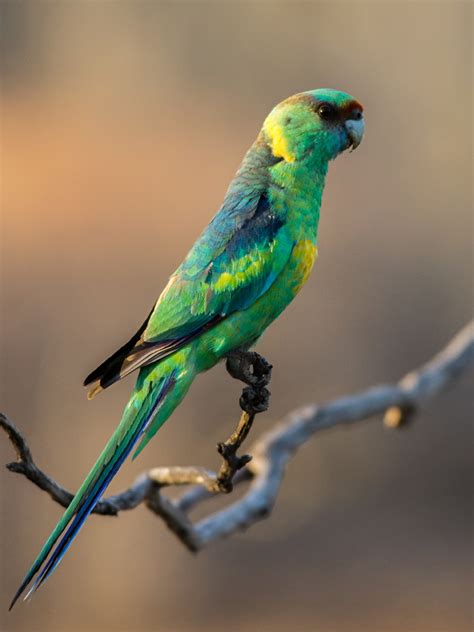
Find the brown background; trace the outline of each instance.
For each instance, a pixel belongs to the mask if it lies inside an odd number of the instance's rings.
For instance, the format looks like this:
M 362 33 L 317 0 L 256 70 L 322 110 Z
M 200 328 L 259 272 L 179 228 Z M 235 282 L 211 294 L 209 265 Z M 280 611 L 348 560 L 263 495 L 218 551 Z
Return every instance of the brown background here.
M 157 2 L 2 2 L 3 83 L 2 202 L 3 215 L 2 354 L 4 392 L 1 406 L 26 432 L 39 464 L 69 488 L 77 487 L 116 424 L 133 382 L 129 379 L 89 404 L 80 385 L 84 375 L 133 332 L 185 252 L 219 205 L 229 181 L 269 108 L 293 92 L 325 86 L 348 90 L 366 106 L 367 132 L 362 148 L 332 164 L 325 195 L 320 233 L 320 256 L 314 275 L 296 302 L 267 333 L 258 348 L 275 364 L 272 410 L 258 421 L 258 433 L 296 405 L 323 400 L 396 378 L 431 356 L 469 317 L 471 305 L 471 30 L 472 4 L 458 2 L 161 4 Z M 81 632 L 120 631 L 140 632 L 295 631 L 457 632 L 470 630 L 470 398 L 467 378 L 426 407 L 413 427 L 402 433 L 385 431 L 379 421 L 317 436 L 290 465 L 272 518 L 192 558 L 158 520 L 141 507 L 116 519 L 92 517 L 59 569 L 31 603 L 6 614 L 6 604 L 62 510 L 24 479 L 2 472 L 0 629 L 8 631 Z M 125 464 L 112 487 L 115 491 L 130 483 L 138 472 L 157 464 L 218 464 L 214 444 L 227 433 L 237 415 L 237 387 L 220 366 L 197 381 L 188 398 L 137 462 Z M 0 461 L 12 459 L 8 442 L 0 439 Z

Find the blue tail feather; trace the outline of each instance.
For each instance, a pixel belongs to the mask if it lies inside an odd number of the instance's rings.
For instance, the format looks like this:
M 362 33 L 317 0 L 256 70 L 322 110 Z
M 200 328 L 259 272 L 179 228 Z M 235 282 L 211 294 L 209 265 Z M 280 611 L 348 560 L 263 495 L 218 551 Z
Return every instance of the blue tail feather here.
M 160 385 L 150 383 L 150 391 L 146 397 L 141 408 L 137 410 L 136 416 L 125 433 L 120 432 L 123 420 L 117 430 L 111 438 L 96 464 L 86 480 L 90 479 L 87 487 L 83 484 L 25 577 L 11 603 L 10 610 L 32 580 L 35 574 L 41 571 L 25 598 L 35 592 L 48 578 L 59 564 L 89 515 L 91 513 L 107 487 L 139 439 L 143 434 L 164 398 L 175 382 L 174 372 L 172 372 L 162 379 Z M 97 465 L 112 446 L 113 450 L 111 457 L 104 461 L 98 474 L 90 478 Z M 61 537 L 59 543 L 55 546 L 56 542 Z
M 43 569 L 25 598 L 27 598 L 38 589 L 43 582 L 47 580 L 54 570 L 59 564 L 81 528 L 99 500 L 105 490 L 134 446 L 141 433 L 139 431 L 128 444 L 123 451 L 104 472 L 105 477 L 102 482 L 102 475 L 90 495 L 86 498 L 84 503 L 76 514 L 65 533 L 49 558 L 47 563 Z

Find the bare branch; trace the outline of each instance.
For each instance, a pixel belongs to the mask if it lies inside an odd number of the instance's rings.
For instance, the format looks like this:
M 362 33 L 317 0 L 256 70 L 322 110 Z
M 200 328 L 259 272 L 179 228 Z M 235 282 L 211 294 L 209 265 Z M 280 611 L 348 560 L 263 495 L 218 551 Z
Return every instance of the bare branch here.
M 250 371 L 247 382 L 254 390 L 248 395 L 251 409 L 246 409 L 245 391 L 241 403 L 244 413 L 235 432 L 224 445 L 231 446 L 229 454 L 223 449 L 224 462 L 218 475 L 200 467 L 164 467 L 156 468 L 138 478 L 130 488 L 119 494 L 101 500 L 94 512 L 105 515 L 115 515 L 120 511 L 134 508 L 142 503 L 159 516 L 190 551 L 198 551 L 214 541 L 248 527 L 269 514 L 276 500 L 286 465 L 296 451 L 318 431 L 329 429 L 338 425 L 355 423 L 376 416 L 385 415 L 384 422 L 387 427 L 398 427 L 412 417 L 423 403 L 443 390 L 474 365 L 474 322 L 470 322 L 445 348 L 422 367 L 406 375 L 398 384 L 377 386 L 354 395 L 343 397 L 321 406 L 313 404 L 295 410 L 273 429 L 262 436 L 252 447 L 253 457 L 251 461 L 235 456 L 251 425 L 250 418 L 268 405 L 268 396 L 264 392 L 270 376 L 271 367 L 263 364 L 256 381 Z M 19 459 L 7 465 L 8 470 L 22 474 L 46 492 L 58 503 L 67 506 L 73 496 L 36 467 L 25 440 L 13 423 L 0 412 L 0 424 L 7 433 Z M 189 511 L 215 495 L 217 491 L 229 491 L 229 486 L 240 484 L 251 480 L 249 488 L 243 497 L 194 524 L 189 517 Z M 162 488 L 174 485 L 194 485 L 177 500 L 171 501 L 162 494 Z M 228 360 L 228 371 L 242 380 L 242 371 L 237 375 L 242 358 Z M 260 356 L 252 358 L 253 373 L 259 370 L 255 363 Z

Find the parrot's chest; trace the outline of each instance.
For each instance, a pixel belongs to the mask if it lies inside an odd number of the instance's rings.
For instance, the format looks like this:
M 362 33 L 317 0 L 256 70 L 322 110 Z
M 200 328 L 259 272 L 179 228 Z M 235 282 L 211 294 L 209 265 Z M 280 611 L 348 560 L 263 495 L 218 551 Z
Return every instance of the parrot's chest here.
M 274 304 L 277 314 L 288 305 L 307 281 L 317 258 L 317 235 L 319 219 L 320 193 L 319 189 L 315 190 L 313 180 L 310 187 L 306 181 L 300 181 L 296 187 L 288 187 L 282 191 L 280 199 L 275 200 L 276 205 L 280 204 L 286 218 L 286 224 L 285 229 L 288 241 L 293 244 L 292 251 L 283 271 L 268 292 L 266 303 L 270 305 L 270 314 Z
M 291 254 L 283 270 L 270 288 L 246 313 L 244 318 L 248 316 L 250 321 L 258 327 L 265 328 L 289 305 L 307 281 L 317 257 L 317 248 L 314 238 L 305 238 L 297 240 L 293 248 Z
M 288 214 L 288 228 L 289 234 L 294 245 L 282 281 L 287 283 L 291 292 L 294 297 L 308 279 L 318 254 L 317 243 L 317 235 L 319 219 L 319 199 L 315 205 L 314 197 L 310 197 L 299 202 L 298 208 L 290 210 Z
M 293 300 L 308 279 L 317 257 L 317 233 L 321 190 L 315 190 L 313 181 L 311 187 L 305 182 L 298 182 L 291 186 L 281 187 L 271 191 L 271 206 L 279 216 L 286 218 L 278 239 L 292 245 L 290 255 L 269 288 L 251 305 L 245 309 L 234 312 L 201 338 L 207 360 L 207 365 L 211 366 L 215 359 L 224 355 L 237 348 L 245 348 L 255 343 L 264 331 L 285 309 Z
M 199 339 L 200 345 L 204 350 L 202 370 L 209 368 L 220 358 L 236 348 L 245 348 L 255 343 L 264 331 L 292 301 L 307 280 L 310 274 L 317 256 L 317 248 L 314 239 L 305 238 L 297 241 L 284 268 L 270 288 L 249 308 L 235 312 Z

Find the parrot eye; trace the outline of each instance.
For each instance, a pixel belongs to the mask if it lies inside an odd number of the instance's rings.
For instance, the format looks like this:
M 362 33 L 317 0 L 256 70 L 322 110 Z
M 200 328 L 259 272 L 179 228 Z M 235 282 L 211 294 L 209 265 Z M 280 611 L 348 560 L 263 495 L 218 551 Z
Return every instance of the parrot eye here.
M 327 103 L 324 103 L 319 106 L 318 110 L 318 114 L 321 119 L 327 121 L 335 120 L 338 115 L 336 108 L 331 105 Z

